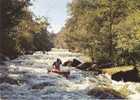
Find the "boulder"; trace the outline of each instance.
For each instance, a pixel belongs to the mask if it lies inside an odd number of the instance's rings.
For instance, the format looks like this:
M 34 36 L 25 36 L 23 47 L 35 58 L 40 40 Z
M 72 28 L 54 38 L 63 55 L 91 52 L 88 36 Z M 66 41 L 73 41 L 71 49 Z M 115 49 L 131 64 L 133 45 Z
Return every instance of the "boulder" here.
M 72 63 L 72 67 L 75 67 L 79 65 L 80 64 L 82 63 L 78 60 L 77 59 L 73 59 Z
M 72 64 L 73 62 L 69 60 L 65 62 L 61 65 L 66 66 L 72 66 Z
M 25 54 L 30 54 L 31 55 L 35 52 L 30 50 L 28 51 L 26 51 Z
M 98 63 L 98 66 L 101 68 L 110 68 L 114 66 L 114 64 L 110 62 L 106 63 Z
M 102 74 L 102 70 L 100 69 L 99 68 L 97 65 L 90 62 L 85 62 L 87 63 L 80 64 L 80 65 L 75 68 L 77 68 L 81 70 L 87 71 L 91 71 L 94 72 L 95 76 L 96 75 Z
M 77 66 L 76 68 L 83 70 L 89 70 L 87 69 L 91 68 L 92 65 L 94 65 L 90 62 L 86 62 L 84 63 L 83 63 Z
M 139 82 L 140 81 L 138 77 L 138 72 L 136 67 L 135 66 L 132 70 L 126 71 L 125 72 L 121 71 L 112 75 L 111 78 L 114 80 L 119 81 L 124 80 L 122 81 L 128 82 L 126 81 Z
M 70 66 L 75 67 L 79 65 L 80 64 L 82 63 L 79 61 L 80 60 L 74 59 L 71 61 L 69 60 L 63 63 L 63 66 Z
M 125 99 L 125 97 L 123 96 L 118 92 L 112 89 L 104 88 L 99 87 L 101 88 L 96 87 L 98 88 L 91 89 L 90 92 L 89 90 L 87 94 L 91 96 L 94 96 L 94 98 L 99 99 Z
M 103 58 L 101 58 L 97 60 L 93 60 L 93 61 L 98 67 L 103 68 L 109 68 L 115 66 L 115 65 L 111 60 Z

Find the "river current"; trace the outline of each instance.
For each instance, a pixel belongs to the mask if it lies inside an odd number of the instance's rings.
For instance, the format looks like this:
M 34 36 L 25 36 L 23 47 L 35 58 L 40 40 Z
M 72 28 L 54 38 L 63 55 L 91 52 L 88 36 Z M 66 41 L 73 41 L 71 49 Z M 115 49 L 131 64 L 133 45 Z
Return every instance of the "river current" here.
M 38 51 L 32 55 L 27 55 L 21 56 L 11 61 L 6 62 L 7 65 L 9 70 L 9 77 L 11 77 L 17 80 L 19 80 L 19 85 L 14 84 L 4 83 L 0 84 L 0 100 L 92 100 L 100 98 L 101 95 L 88 95 L 88 91 L 97 87 L 103 88 L 101 87 L 111 88 L 117 91 L 122 91 L 125 89 L 127 90 L 123 92 L 128 92 L 126 97 L 129 99 L 135 99 L 139 100 L 140 98 L 140 84 L 138 83 L 134 83 L 128 82 L 124 83 L 123 81 L 120 82 L 112 81 L 109 75 L 101 75 L 97 76 L 93 74 L 95 73 L 82 71 L 81 70 L 68 66 L 67 67 L 61 66 L 61 70 L 69 70 L 70 72 L 70 77 L 66 78 L 60 75 L 53 73 L 48 73 L 48 69 L 51 69 L 53 61 L 54 62 L 57 58 L 61 58 L 62 62 L 69 60 L 71 60 L 74 58 L 79 59 L 77 60 L 83 61 L 83 58 L 81 54 L 76 53 L 72 53 L 67 50 L 61 49 L 53 49 L 53 50 L 44 54 L 43 53 Z

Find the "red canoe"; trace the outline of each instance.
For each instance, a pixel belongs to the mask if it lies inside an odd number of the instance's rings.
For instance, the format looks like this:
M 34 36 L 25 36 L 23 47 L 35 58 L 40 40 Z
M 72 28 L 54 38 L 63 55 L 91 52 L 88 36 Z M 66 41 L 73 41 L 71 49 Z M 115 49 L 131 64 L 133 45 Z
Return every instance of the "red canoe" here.
M 70 71 L 54 71 L 48 70 L 49 74 L 51 72 L 56 73 L 65 77 L 68 78 L 70 74 Z

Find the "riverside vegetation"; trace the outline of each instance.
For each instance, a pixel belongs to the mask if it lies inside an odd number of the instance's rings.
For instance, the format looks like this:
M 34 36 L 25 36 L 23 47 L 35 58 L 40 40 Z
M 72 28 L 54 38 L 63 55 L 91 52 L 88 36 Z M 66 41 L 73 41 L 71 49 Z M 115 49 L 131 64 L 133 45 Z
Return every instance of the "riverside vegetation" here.
M 73 52 L 84 54 L 84 58 L 86 55 L 89 61 L 83 63 L 77 67 L 81 70 L 86 73 L 85 70 L 92 71 L 96 70 L 93 68 L 97 68 L 96 71 L 101 71 L 101 74 L 109 73 L 115 79 L 119 81 L 121 80 L 125 80 L 129 81 L 129 75 L 130 77 L 140 81 L 140 0 L 72 0 L 68 5 L 68 11 L 69 15 L 64 26 L 58 34 L 54 34 L 48 31 L 49 22 L 48 22 L 47 18 L 35 16 L 30 10 L 29 7 L 32 6 L 32 0 L 0 0 L 0 67 L 1 71 L 0 76 L 0 83 L 2 84 L 5 82 L 13 84 L 18 84 L 23 82 L 26 80 L 18 80 L 12 79 L 8 77 L 9 69 L 9 65 L 5 65 L 5 61 L 11 61 L 11 59 L 20 58 L 24 57 L 24 55 L 33 54 L 37 51 L 42 51 L 45 55 L 46 51 L 50 51 L 52 47 L 60 48 L 67 50 L 67 49 Z M 121 83 L 120 85 L 125 84 L 122 90 L 126 93 L 125 97 L 129 97 L 130 92 L 131 92 L 126 84 L 130 83 Z M 91 94 L 96 95 L 96 88 L 94 92 L 94 89 Z M 98 86 L 97 89 L 104 93 L 103 89 L 98 89 Z M 132 91 L 135 95 L 140 93 Z M 109 90 L 112 91 L 114 95 L 114 90 Z M 115 84 L 118 86 L 119 82 Z M 34 57 L 31 56 L 32 60 Z M 106 88 L 105 86 L 105 90 L 108 91 Z M 119 96 L 123 98 L 124 96 Z M 40 66 L 37 67 L 42 67 L 42 65 Z M 86 99 L 91 97 L 87 97 Z

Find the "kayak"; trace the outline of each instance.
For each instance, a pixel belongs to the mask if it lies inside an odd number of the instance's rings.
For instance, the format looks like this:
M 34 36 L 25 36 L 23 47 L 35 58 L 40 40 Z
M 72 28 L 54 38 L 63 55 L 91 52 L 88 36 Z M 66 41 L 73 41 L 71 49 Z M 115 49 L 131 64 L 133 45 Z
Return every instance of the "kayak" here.
M 67 78 L 69 77 L 70 73 L 70 71 L 58 71 L 48 70 L 48 73 L 50 73 L 50 72 L 58 74 L 63 76 Z

